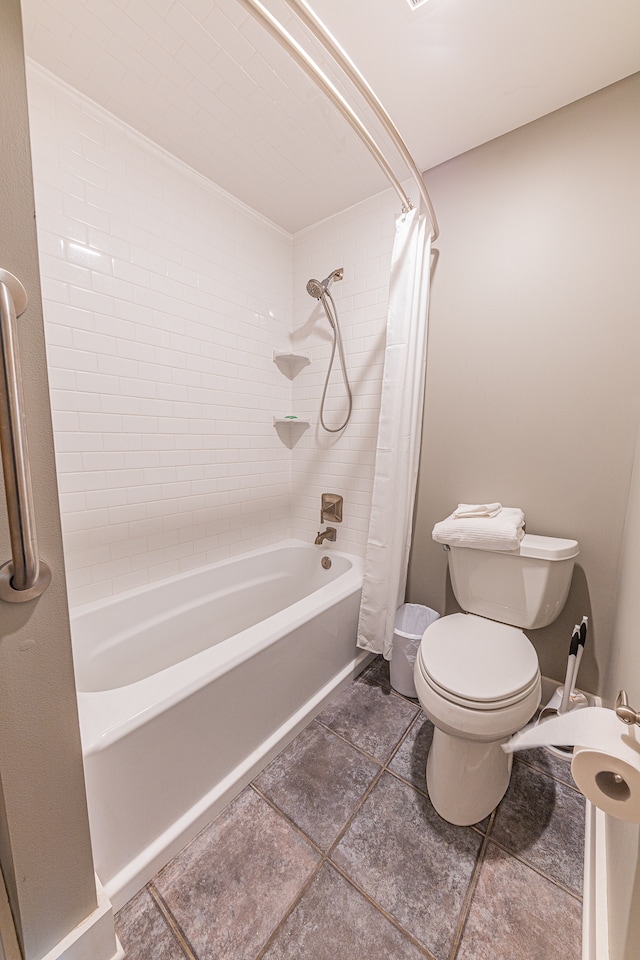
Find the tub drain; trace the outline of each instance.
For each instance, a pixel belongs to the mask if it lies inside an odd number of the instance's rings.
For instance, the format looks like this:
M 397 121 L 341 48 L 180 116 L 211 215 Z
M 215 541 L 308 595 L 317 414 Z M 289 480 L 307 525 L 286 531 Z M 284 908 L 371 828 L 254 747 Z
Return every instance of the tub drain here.
M 326 556 L 322 558 L 321 563 L 322 567 L 327 570 L 331 568 L 332 564 L 332 563 L 331 559 L 327 556 Z

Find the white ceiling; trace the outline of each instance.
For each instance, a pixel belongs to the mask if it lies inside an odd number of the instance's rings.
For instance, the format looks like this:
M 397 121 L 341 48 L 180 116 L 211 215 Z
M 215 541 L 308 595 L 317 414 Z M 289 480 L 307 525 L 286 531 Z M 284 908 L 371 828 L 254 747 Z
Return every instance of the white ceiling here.
M 387 182 L 363 146 L 318 90 L 237 0 L 30 0 L 22 0 L 26 54 L 49 70 L 289 232 L 295 232 L 387 187 Z M 429 168 L 640 70 L 640 1 L 628 0 L 431 0 L 413 11 L 405 0 L 311 0 L 312 6 L 359 67 L 391 115 L 421 169 Z M 339 75 L 280 0 L 264 0 L 266 6 L 300 39 L 336 82 Z M 400 179 L 408 173 L 390 145 L 387 152 Z

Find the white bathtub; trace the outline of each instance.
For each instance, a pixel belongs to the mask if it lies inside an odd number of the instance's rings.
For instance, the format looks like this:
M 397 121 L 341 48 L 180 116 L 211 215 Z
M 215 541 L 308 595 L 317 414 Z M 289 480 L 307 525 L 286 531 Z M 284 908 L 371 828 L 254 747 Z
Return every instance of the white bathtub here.
M 321 709 L 328 699 L 362 669 L 372 657 L 354 646 L 362 580 L 362 560 L 294 540 L 266 548 L 75 609 L 71 622 L 90 821 L 96 870 L 116 910 L 242 789 L 270 759 Z M 331 557 L 331 569 L 321 567 L 323 556 Z

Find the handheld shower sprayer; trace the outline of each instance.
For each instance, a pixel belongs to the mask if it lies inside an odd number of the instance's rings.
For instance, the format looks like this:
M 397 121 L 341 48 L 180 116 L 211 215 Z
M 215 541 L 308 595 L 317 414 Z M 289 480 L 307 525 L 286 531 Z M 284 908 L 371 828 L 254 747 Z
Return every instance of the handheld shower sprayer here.
M 311 279 L 307 282 L 306 289 L 308 294 L 313 298 L 321 302 L 333 332 L 333 340 L 331 354 L 320 405 L 320 421 L 323 428 L 329 433 L 337 433 L 344 429 L 350 419 L 352 410 L 352 395 L 347 373 L 342 336 L 338 320 L 338 313 L 332 296 L 328 289 L 335 280 L 342 280 L 344 273 L 344 268 L 337 268 L 322 281 Z M 330 427 L 325 423 L 324 412 L 327 390 L 335 356 L 336 346 L 339 354 L 343 380 L 347 396 L 348 408 L 344 421 L 338 427 Z
M 339 267 L 326 277 L 322 282 L 315 279 L 311 279 L 307 282 L 306 289 L 308 293 L 312 298 L 320 300 L 335 280 L 339 280 L 343 279 L 344 269 Z

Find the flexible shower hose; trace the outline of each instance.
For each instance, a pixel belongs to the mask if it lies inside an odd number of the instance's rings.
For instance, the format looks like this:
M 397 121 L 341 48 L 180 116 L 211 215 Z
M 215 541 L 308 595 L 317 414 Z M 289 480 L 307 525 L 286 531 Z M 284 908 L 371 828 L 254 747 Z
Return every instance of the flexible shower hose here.
M 352 408 L 352 394 L 347 374 L 342 336 L 338 320 L 337 310 L 330 292 L 325 289 L 320 298 L 326 314 L 333 331 L 333 341 L 331 355 L 323 390 L 320 408 L 320 421 L 324 431 L 335 433 L 339 432 L 345 428 L 351 416 Z M 348 399 L 348 411 L 343 423 L 339 426 L 333 428 L 326 425 L 324 418 L 324 410 L 327 391 L 336 352 L 336 344 L 338 348 L 342 375 Z

